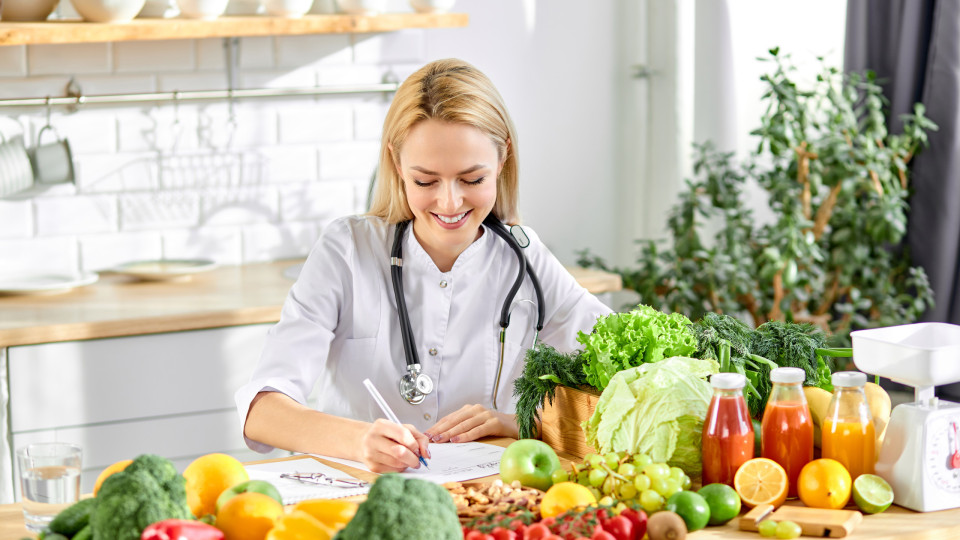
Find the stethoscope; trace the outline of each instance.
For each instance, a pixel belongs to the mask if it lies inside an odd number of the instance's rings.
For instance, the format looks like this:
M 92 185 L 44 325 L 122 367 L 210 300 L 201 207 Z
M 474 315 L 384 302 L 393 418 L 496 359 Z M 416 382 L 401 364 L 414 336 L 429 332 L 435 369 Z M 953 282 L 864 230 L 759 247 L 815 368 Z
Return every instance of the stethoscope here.
M 422 371 L 405 302 L 402 280 L 402 238 L 409 221 L 396 224 L 390 262 L 392 282 L 395 295 L 406 362 L 406 373 L 401 376 L 399 383 L 400 394 L 409 403 L 415 405 L 420 404 L 435 388 L 433 380 Z M 522 249 L 530 244 L 529 239 L 520 226 L 514 226 L 509 230 L 490 212 L 483 223 L 497 235 L 504 239 L 517 255 L 519 266 L 517 277 L 508 293 L 501 310 L 499 339 L 500 345 L 499 363 L 493 393 L 493 408 L 498 409 L 497 397 L 504 359 L 505 333 L 510 321 L 510 308 L 523 280 L 525 274 L 529 276 L 535 290 L 538 316 L 534 334 L 533 347 L 537 345 L 539 332 L 543 327 L 545 312 L 543 295 L 540 283 L 534 271 L 528 264 Z

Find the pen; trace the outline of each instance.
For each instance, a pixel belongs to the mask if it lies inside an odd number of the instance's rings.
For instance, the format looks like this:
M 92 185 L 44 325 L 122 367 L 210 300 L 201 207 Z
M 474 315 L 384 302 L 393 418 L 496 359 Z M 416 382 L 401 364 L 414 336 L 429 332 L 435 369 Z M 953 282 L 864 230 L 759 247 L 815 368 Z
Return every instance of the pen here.
M 364 379 L 363 383 L 369 392 L 388 419 L 392 422 L 398 425 L 403 425 L 379 392 L 370 380 L 371 379 Z M 429 468 L 424 457 L 418 453 L 418 458 L 421 464 L 428 468 Z

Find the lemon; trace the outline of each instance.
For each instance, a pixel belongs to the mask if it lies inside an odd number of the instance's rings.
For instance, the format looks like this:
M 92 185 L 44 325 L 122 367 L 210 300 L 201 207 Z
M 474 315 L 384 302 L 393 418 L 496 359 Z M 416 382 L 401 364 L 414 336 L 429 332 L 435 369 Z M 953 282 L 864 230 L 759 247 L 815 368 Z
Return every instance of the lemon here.
M 853 483 L 853 499 L 859 509 L 865 513 L 871 514 L 883 512 L 890 506 L 893 501 L 894 497 L 893 491 L 890 485 L 882 478 L 876 475 L 870 474 L 860 474 Z

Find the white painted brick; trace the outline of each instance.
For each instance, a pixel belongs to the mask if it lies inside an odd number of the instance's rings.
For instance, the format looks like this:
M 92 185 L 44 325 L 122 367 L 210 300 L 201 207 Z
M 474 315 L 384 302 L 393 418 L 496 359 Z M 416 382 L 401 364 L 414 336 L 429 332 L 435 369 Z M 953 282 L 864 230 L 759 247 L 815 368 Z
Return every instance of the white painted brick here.
M 302 67 L 285 71 L 248 71 L 242 74 L 238 82 L 239 87 L 247 89 L 262 88 L 311 87 L 317 85 L 317 73 L 312 67 Z
M 305 66 L 317 66 L 344 65 L 352 63 L 352 56 L 350 34 L 318 34 L 316 35 L 281 36 L 275 37 L 276 51 L 276 63 L 278 67 L 290 68 Z
M 26 46 L 10 46 L 0 47 L 0 77 L 25 77 L 27 73 Z M 5 82 L 0 82 L 1 86 Z
M 195 226 L 199 222 L 200 208 L 198 194 L 184 191 L 176 192 L 159 192 L 140 194 L 125 194 L 120 197 L 120 228 L 125 231 L 146 230 L 156 230 L 168 228 Z
M 198 148 L 197 127 L 198 122 L 196 109 L 192 107 L 161 106 L 142 110 L 130 109 L 118 111 L 117 122 L 119 150 L 125 152 L 159 151 L 168 154 L 175 154 L 179 151 Z
M 205 226 L 240 225 L 275 222 L 279 220 L 279 194 L 275 188 L 259 187 L 236 187 L 228 189 L 212 190 L 203 193 L 201 200 L 201 223 Z
M 355 213 L 356 203 L 353 184 L 346 182 L 316 182 L 292 186 L 281 191 L 280 207 L 282 219 L 286 222 L 294 221 L 313 220 L 322 226 L 339 217 Z
M 124 192 L 152 190 L 159 188 L 159 165 L 157 155 L 152 153 L 127 153 L 121 154 L 112 153 L 108 154 L 84 155 L 75 157 L 74 161 L 76 178 L 75 182 L 82 193 Z
M 260 224 L 243 227 L 243 263 L 263 262 L 305 257 L 309 252 L 319 236 L 319 228 L 314 222 L 298 222 L 279 224 Z
M 25 238 L 33 235 L 34 222 L 33 217 L 32 205 L 30 200 L 4 200 L 0 199 L 0 238 Z
M 21 98 L 55 96 L 62 96 L 65 94 L 67 85 L 69 81 L 69 77 L 65 76 L 47 76 L 45 77 L 35 77 L 7 79 L 0 80 L 0 98 Z
M 170 259 L 193 259 L 200 258 L 213 260 L 221 264 L 242 264 L 242 235 L 240 229 L 233 227 L 206 227 L 186 230 L 168 231 L 163 233 L 163 257 Z
M 159 232 L 144 232 L 142 233 L 122 233 L 85 236 L 79 239 L 81 266 L 84 271 L 100 271 L 115 267 L 125 263 L 140 260 L 152 260 L 161 259 L 162 253 L 161 236 Z
M 278 111 L 279 139 L 280 143 L 305 143 L 323 141 L 338 141 L 349 140 L 353 137 L 351 111 L 348 107 L 340 106 L 316 105 L 305 102 L 300 105 L 287 107 Z
M 79 269 L 78 247 L 76 237 L 51 237 L 45 238 L 0 240 L 0 276 L 20 276 L 53 273 L 61 273 L 72 274 L 77 273 Z
M 80 86 L 84 95 L 92 95 L 138 93 L 147 93 L 156 91 L 157 85 L 156 75 L 86 75 L 76 77 L 76 81 Z
M 262 100 L 237 101 L 234 106 L 235 123 L 231 139 L 230 133 L 231 128 L 228 104 L 224 103 L 207 104 L 199 112 L 200 116 L 198 120 L 200 133 L 203 137 L 201 146 L 223 148 L 229 137 L 231 141 L 231 149 L 257 148 L 261 146 L 275 144 L 277 140 L 277 127 L 276 114 L 273 108 L 265 106 Z
M 158 87 L 159 91 L 167 92 L 180 91 L 223 90 L 227 90 L 227 79 L 225 74 L 221 73 L 205 73 L 179 74 L 161 74 L 158 78 Z
M 52 116 L 52 123 L 62 137 L 69 141 L 74 157 L 85 154 L 107 153 L 116 151 L 117 145 L 116 123 L 113 115 L 106 112 L 83 111 L 74 115 L 62 114 Z
M 264 37 L 248 37 L 240 38 L 237 51 L 239 55 L 238 63 L 241 69 L 269 69 L 275 67 L 273 37 L 266 36 Z M 222 74 L 226 64 L 226 57 L 222 39 L 218 38 L 197 40 L 197 70 L 216 70 Z
M 362 141 L 379 141 L 382 136 L 383 125 L 387 112 L 389 108 L 389 104 L 377 99 L 372 99 L 363 103 L 357 104 L 354 109 L 354 119 L 355 125 L 354 130 L 356 139 Z
M 196 49 L 193 40 L 164 40 L 162 41 L 131 41 L 115 43 L 113 47 L 114 55 L 114 69 L 116 73 L 169 72 L 193 71 L 196 67 Z
M 380 144 L 373 142 L 357 142 L 322 145 L 320 152 L 320 178 L 324 180 L 331 179 L 354 178 L 369 178 L 377 167 L 380 148 Z
M 286 145 L 264 148 L 259 151 L 265 160 L 265 180 L 269 182 L 297 182 L 318 180 L 318 159 L 316 147 L 311 146 Z
M 87 196 L 36 198 L 34 201 L 38 236 L 49 236 L 109 232 L 118 230 L 118 215 L 117 200 L 115 196 L 105 195 L 91 195 Z
M 423 29 L 411 29 L 388 33 L 368 34 L 352 34 L 354 41 L 354 61 L 359 64 L 372 64 L 406 62 L 414 63 L 422 62 L 425 56 L 424 33 Z
M 190 152 L 181 152 L 174 155 L 169 155 L 161 157 L 161 184 L 164 189 L 204 189 L 237 186 L 240 182 L 240 173 L 242 161 L 242 153 L 202 150 Z
M 31 75 L 58 75 L 66 73 L 73 75 L 87 73 L 111 73 L 110 43 L 76 43 L 70 44 L 31 45 L 27 47 L 28 71 Z
M 377 66 L 330 66 L 318 71 L 317 76 L 319 86 L 357 85 L 370 84 L 378 84 L 382 82 L 384 70 Z

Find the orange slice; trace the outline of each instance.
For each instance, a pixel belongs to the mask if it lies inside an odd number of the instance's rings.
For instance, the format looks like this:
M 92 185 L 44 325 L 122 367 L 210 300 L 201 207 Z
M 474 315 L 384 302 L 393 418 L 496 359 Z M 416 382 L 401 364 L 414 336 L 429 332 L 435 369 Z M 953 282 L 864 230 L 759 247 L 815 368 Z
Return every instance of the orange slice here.
M 785 470 L 777 463 L 767 458 L 754 458 L 742 464 L 737 471 L 734 478 L 734 487 L 746 506 L 753 507 L 762 504 L 769 504 L 778 507 L 785 502 L 789 483 Z

